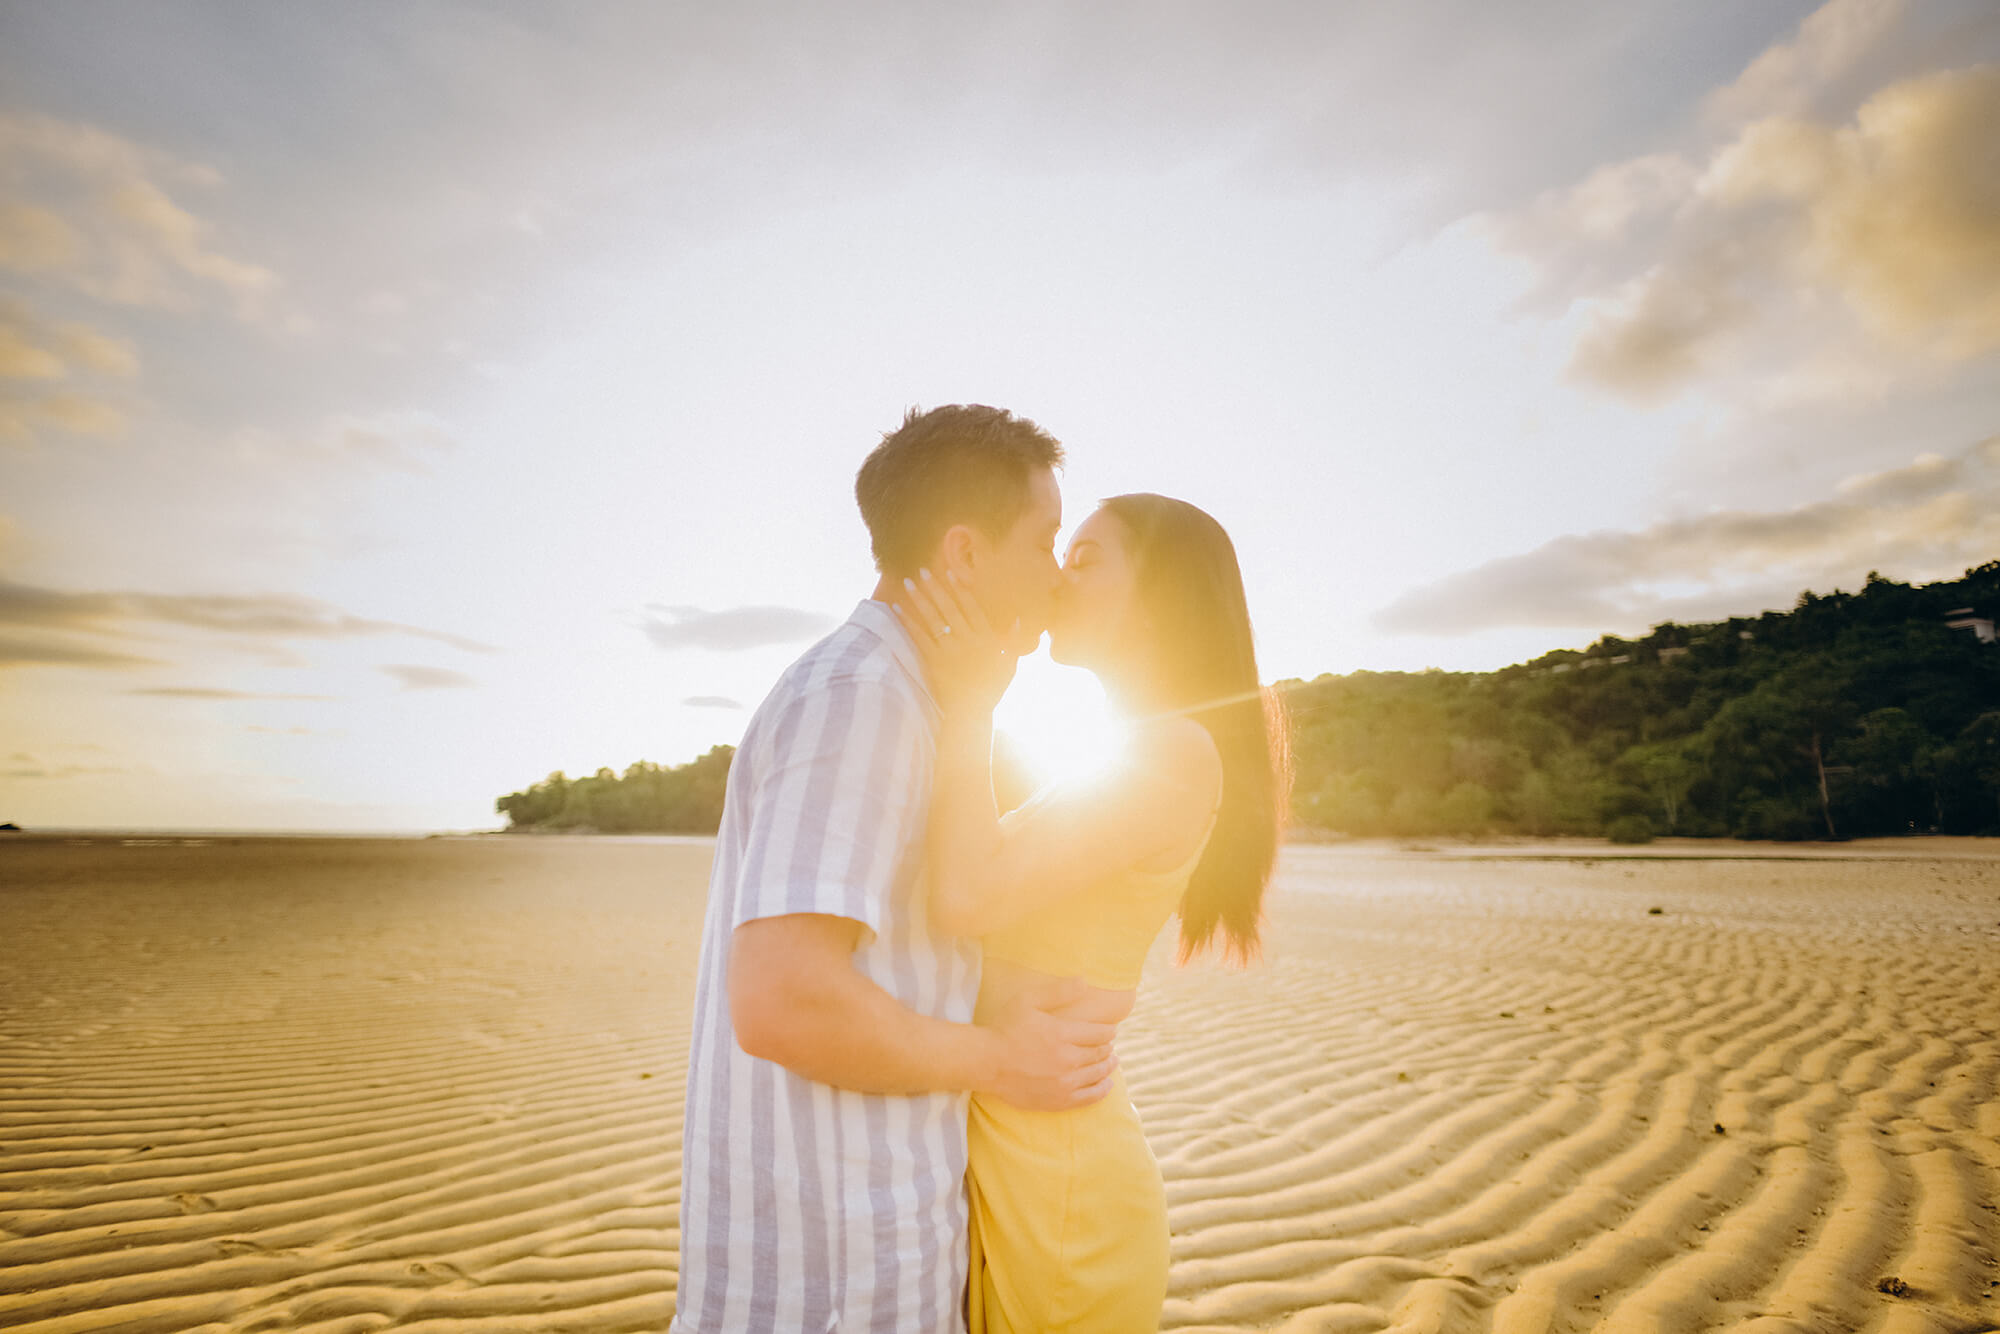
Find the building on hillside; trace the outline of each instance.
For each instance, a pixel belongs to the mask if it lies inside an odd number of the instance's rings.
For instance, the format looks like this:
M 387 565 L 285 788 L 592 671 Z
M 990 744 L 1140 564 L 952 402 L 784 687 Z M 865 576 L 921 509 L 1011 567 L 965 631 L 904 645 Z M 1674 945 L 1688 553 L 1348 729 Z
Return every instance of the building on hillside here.
M 1964 607 L 1946 613 L 1946 625 L 1950 630 L 1970 630 L 1980 643 L 1993 643 L 1996 639 L 1995 621 L 1992 617 L 1979 615 L 1974 607 Z

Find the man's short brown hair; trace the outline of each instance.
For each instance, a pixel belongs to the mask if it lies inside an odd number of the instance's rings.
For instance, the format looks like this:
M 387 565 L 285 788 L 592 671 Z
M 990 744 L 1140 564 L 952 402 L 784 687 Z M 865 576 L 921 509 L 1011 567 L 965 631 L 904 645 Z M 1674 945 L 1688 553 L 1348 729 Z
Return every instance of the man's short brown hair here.
M 876 568 L 886 574 L 909 574 L 926 560 L 947 529 L 964 522 L 997 539 L 1006 533 L 1025 510 L 1034 469 L 1059 467 L 1065 458 L 1060 443 L 1036 424 L 1000 408 L 976 405 L 946 405 L 924 412 L 912 407 L 900 428 L 886 435 L 861 465 L 855 484 L 856 498 L 869 531 Z

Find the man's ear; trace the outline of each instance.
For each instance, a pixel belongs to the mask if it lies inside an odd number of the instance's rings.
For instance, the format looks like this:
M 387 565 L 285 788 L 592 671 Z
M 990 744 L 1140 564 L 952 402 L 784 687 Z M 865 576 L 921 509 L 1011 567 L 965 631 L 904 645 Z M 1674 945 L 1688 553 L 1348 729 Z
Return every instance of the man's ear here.
M 942 567 L 933 571 L 933 575 L 942 576 L 948 571 L 954 573 L 962 580 L 970 580 L 975 569 L 978 544 L 972 529 L 968 525 L 960 524 L 947 529 L 941 540 L 938 554 Z

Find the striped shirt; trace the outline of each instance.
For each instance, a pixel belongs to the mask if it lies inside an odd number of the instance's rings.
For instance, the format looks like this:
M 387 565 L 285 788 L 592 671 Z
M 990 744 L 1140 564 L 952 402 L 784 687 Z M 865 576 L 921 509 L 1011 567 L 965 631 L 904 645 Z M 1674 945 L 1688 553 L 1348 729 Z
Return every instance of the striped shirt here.
M 840 915 L 864 925 L 853 965 L 914 1012 L 969 1023 L 981 968 L 977 942 L 930 933 L 921 844 L 929 809 L 937 715 L 915 646 L 887 604 L 865 599 L 844 624 L 794 662 L 754 714 L 731 766 L 712 874 L 696 995 L 684 1129 L 679 1283 L 674 1331 L 860 1331 L 956 1333 L 965 1329 L 962 1302 L 968 1266 L 965 1093 L 875 1096 L 823 1085 L 744 1052 L 736 1041 L 727 999 L 727 968 L 733 928 L 756 918 L 801 912 Z

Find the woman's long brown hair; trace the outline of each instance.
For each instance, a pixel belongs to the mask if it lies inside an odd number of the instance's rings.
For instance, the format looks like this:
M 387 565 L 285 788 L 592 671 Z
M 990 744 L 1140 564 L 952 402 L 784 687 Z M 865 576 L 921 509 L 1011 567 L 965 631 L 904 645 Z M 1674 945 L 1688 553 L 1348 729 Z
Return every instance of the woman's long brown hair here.
M 1275 694 L 1261 687 L 1236 548 L 1219 522 L 1193 504 L 1148 492 L 1111 497 L 1100 505 L 1123 523 L 1131 540 L 1140 602 L 1154 630 L 1149 655 L 1170 708 L 1200 721 L 1214 740 L 1223 764 L 1222 798 L 1213 833 L 1184 893 L 1180 909 L 1180 956 L 1184 962 L 1218 942 L 1223 957 L 1245 962 L 1258 954 L 1263 892 L 1271 876 L 1289 796 L 1289 759 L 1283 710 Z

